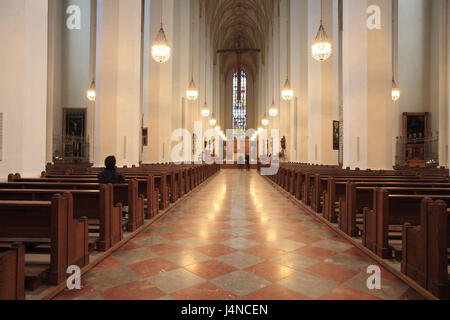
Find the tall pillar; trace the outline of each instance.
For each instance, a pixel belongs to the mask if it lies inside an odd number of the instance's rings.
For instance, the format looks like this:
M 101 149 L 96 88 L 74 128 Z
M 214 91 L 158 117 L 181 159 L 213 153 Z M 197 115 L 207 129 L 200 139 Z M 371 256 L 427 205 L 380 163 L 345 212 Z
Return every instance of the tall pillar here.
M 433 69 L 436 74 L 436 79 L 438 83 L 436 90 L 436 103 L 438 107 L 439 117 L 438 116 L 439 138 L 439 162 L 440 166 L 448 166 L 448 144 L 449 124 L 448 117 L 449 107 L 448 109 L 449 76 L 447 67 L 449 54 L 448 47 L 450 33 L 448 33 L 448 26 L 450 17 L 448 14 L 448 9 L 449 5 L 448 1 L 441 0 L 434 4 L 433 11 L 433 18 L 436 13 L 437 18 L 432 20 L 437 24 L 436 32 L 433 32 L 435 38 L 432 45 L 436 48 L 436 65 Z
M 447 110 L 448 122 L 450 125 L 450 41 L 447 41 Z M 447 1 L 447 36 L 450 36 L 450 3 L 449 5 Z M 447 142 L 447 168 L 449 168 L 450 166 L 450 148 Z M 448 130 L 448 142 L 450 142 L 450 130 Z
M 343 78 L 344 122 L 344 167 L 348 166 L 353 168 L 392 169 L 393 135 L 392 131 L 393 103 L 391 98 L 392 82 L 392 0 L 344 0 L 343 9 Z M 380 9 L 381 28 L 369 30 L 367 22 L 370 15 L 366 13 L 368 7 L 373 5 Z
M 1 0 L 0 5 L 0 39 L 2 46 L 0 53 L 0 96 L 1 105 L 0 111 L 3 115 L 3 130 L 2 134 L 3 144 L 2 154 L 0 158 L 0 180 L 4 181 L 9 173 L 19 172 L 24 176 L 32 177 L 37 176 L 45 169 L 46 157 L 46 129 L 47 115 L 46 108 L 47 98 L 48 4 L 48 0 Z
M 282 98 L 281 93 L 285 83 L 288 72 L 289 42 L 288 44 L 289 29 L 288 25 L 289 21 L 289 4 L 290 0 L 284 0 L 280 2 L 279 29 L 279 48 L 278 46 L 279 54 L 279 76 L 276 89 L 278 89 L 280 96 L 279 100 L 280 112 L 280 140 L 284 135 L 287 141 L 286 148 L 286 161 L 291 161 L 293 154 L 293 148 L 294 141 L 291 130 L 292 124 L 292 118 L 293 114 L 291 109 L 292 101 L 286 101 Z
M 291 18 L 291 31 L 290 35 L 291 47 L 291 83 L 295 96 L 291 103 L 295 113 L 296 111 L 296 143 L 295 147 L 296 151 L 296 161 L 305 163 L 308 162 L 308 64 L 310 53 L 310 46 L 308 34 L 308 0 L 291 0 L 290 8 Z
M 320 24 L 321 6 L 320 1 L 309 0 L 308 11 L 309 40 L 308 45 L 309 54 L 308 61 L 308 72 L 309 80 L 308 85 L 309 127 L 309 162 L 312 163 L 334 165 L 338 163 L 338 151 L 333 150 L 333 134 L 332 136 L 333 120 L 339 120 L 339 54 L 338 49 L 339 45 L 338 30 L 338 0 L 323 0 L 323 24 L 329 39 L 332 43 L 333 49 L 333 54 L 329 59 L 323 62 L 316 61 L 311 55 L 311 46 L 315 39 Z
M 96 166 L 102 166 L 104 158 L 110 155 L 116 155 L 118 166 L 129 165 L 137 165 L 140 157 L 140 123 L 141 103 L 140 92 L 141 70 L 141 0 L 98 0 L 96 84 L 97 97 L 95 109 L 94 161 Z

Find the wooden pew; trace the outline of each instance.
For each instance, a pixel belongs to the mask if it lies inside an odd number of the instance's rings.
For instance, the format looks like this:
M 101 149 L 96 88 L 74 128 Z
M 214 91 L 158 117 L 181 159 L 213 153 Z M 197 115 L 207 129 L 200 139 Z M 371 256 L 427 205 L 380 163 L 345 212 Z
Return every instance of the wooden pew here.
M 449 182 L 448 170 L 425 170 L 426 173 L 413 171 L 414 172 L 405 171 L 381 170 L 375 171 L 368 169 L 363 171 L 358 169 L 354 170 L 346 169 L 345 170 L 335 166 L 324 166 L 303 164 L 287 163 L 282 163 L 279 170 L 274 176 L 270 177 L 273 181 L 292 194 L 295 195 L 306 204 L 311 206 L 311 208 L 318 212 L 322 212 L 322 199 L 324 199 L 324 192 L 327 188 L 327 178 L 334 178 L 338 181 L 343 181 L 356 180 L 361 181 L 366 180 L 375 180 L 379 178 L 388 179 L 392 181 L 407 180 L 428 180 L 436 182 Z M 300 178 L 300 184 L 298 188 L 295 184 L 294 175 L 296 179 Z
M 128 180 L 128 184 L 122 185 L 114 185 L 114 202 L 123 204 L 124 206 L 128 206 L 128 222 L 126 227 L 128 232 L 133 232 L 135 231 L 144 224 L 144 197 L 139 194 L 138 187 L 138 183 L 136 179 Z
M 363 224 L 362 241 L 363 245 L 384 259 L 393 259 L 393 253 L 397 253 L 397 258 L 401 258 L 401 247 L 398 243 L 390 244 L 390 237 L 396 237 L 401 239 L 401 229 L 404 223 L 409 223 L 414 226 L 420 225 L 420 219 L 421 203 L 424 198 L 436 199 L 443 200 L 447 205 L 450 204 L 450 196 L 446 195 L 407 195 L 389 194 L 387 190 L 380 188 L 376 192 L 377 201 L 374 210 L 365 209 L 363 213 Z
M 327 190 L 324 194 L 324 203 L 322 212 L 324 217 L 332 223 L 337 223 L 336 203 L 339 203 L 339 208 L 344 208 L 346 207 L 341 205 L 346 201 L 349 189 L 348 183 L 353 183 L 357 187 L 404 187 L 427 188 L 447 188 L 450 184 L 446 182 L 436 181 L 420 180 L 416 179 L 412 180 L 408 179 L 385 179 L 381 177 L 377 179 L 345 179 L 348 181 L 338 181 L 332 177 L 327 179 Z M 355 235 L 356 230 L 352 224 L 352 233 L 345 228 L 341 229 L 345 231 L 350 235 Z
M 350 182 L 359 183 L 389 183 L 393 186 L 398 183 L 409 183 L 420 182 L 424 183 L 427 182 L 431 185 L 444 184 L 444 185 L 449 183 L 447 178 L 430 178 L 419 179 L 419 177 L 403 177 L 381 176 L 371 176 L 349 177 L 329 177 L 325 179 L 321 175 L 316 175 L 314 189 L 310 192 L 312 195 L 311 201 L 312 203 L 312 207 L 315 211 L 324 213 L 324 216 L 330 216 L 332 213 L 332 207 L 341 200 L 345 199 L 346 191 L 346 183 Z M 321 206 L 320 202 L 323 197 L 323 203 L 327 202 L 327 206 Z
M 201 182 L 205 181 L 207 177 L 218 171 L 220 167 L 216 165 L 186 165 L 164 164 L 153 164 L 149 165 L 142 165 L 139 167 L 125 168 L 118 168 L 117 170 L 120 174 L 124 175 L 126 179 L 135 178 L 138 180 L 140 193 L 145 188 L 141 186 L 143 180 L 152 175 L 154 179 L 154 191 L 159 191 L 159 209 L 164 209 L 179 198 L 194 188 Z M 87 180 L 84 182 L 94 182 L 97 176 L 104 168 L 88 168 L 84 175 L 74 174 L 69 171 L 68 174 L 62 174 L 57 170 L 55 175 L 50 171 L 42 173 L 42 178 L 51 179 L 57 179 L 61 182 L 76 182 L 72 179 L 82 178 Z M 151 213 L 146 216 L 148 217 L 156 216 L 158 208 L 154 205 L 154 201 L 150 201 Z M 22 181 L 19 176 L 10 175 L 10 181 Z M 147 191 L 147 200 L 155 198 Z M 25 181 L 37 181 L 28 179 Z M 51 182 L 56 180 L 47 180 Z
M 70 192 L 74 200 L 74 217 L 80 219 L 87 216 L 90 226 L 98 227 L 99 236 L 93 244 L 89 239 L 90 244 L 94 245 L 94 249 L 101 251 L 107 250 L 123 239 L 122 222 L 122 208 L 121 203 L 114 207 L 113 200 L 113 187 L 111 184 L 105 185 L 101 184 L 99 190 L 71 190 Z M 55 194 L 67 192 L 67 190 L 31 189 L 0 189 L 0 200 L 33 201 L 50 201 Z
M 21 201 L 0 201 L 0 238 L 2 242 L 12 242 L 21 241 L 27 243 L 37 243 L 50 244 L 50 265 L 39 265 L 25 266 L 25 276 L 33 277 L 37 274 L 46 273 L 46 280 L 49 285 L 58 285 L 66 279 L 66 272 L 69 265 L 76 265 L 81 268 L 89 264 L 88 239 L 88 218 L 74 219 L 73 214 L 73 197 L 69 192 L 62 195 L 55 195 L 51 202 Z
M 0 300 L 25 300 L 24 278 L 25 262 L 25 250 L 23 244 L 14 244 L 9 248 L 5 249 L 1 248 L 0 251 Z
M 448 264 L 449 260 L 448 251 L 450 247 L 450 215 L 448 211 L 446 203 L 442 201 L 434 202 L 428 198 L 422 201 L 421 207 L 420 226 L 413 226 L 409 223 L 404 224 L 402 232 L 402 241 L 403 251 L 401 268 L 402 272 L 417 282 L 424 288 L 440 299 L 449 299 L 449 281 Z
M 139 194 L 137 180 L 135 179 L 130 179 L 127 184 L 121 184 L 113 185 L 113 194 L 114 192 L 113 200 L 114 205 L 120 203 L 124 206 L 128 206 L 128 216 L 127 231 L 132 232 L 144 224 L 144 197 Z M 55 189 L 70 190 L 100 190 L 101 183 L 83 183 L 78 180 L 80 182 L 17 182 L 17 180 L 14 182 L 4 183 L 0 183 L 0 189 L 47 189 L 51 190 Z
M 362 223 L 362 213 L 365 208 L 373 209 L 375 204 L 376 195 L 375 191 L 377 187 L 365 186 L 360 186 L 356 183 L 348 182 L 346 185 L 346 195 L 345 200 L 340 200 L 339 211 L 339 228 L 350 236 L 357 236 L 360 230 L 357 226 L 358 215 L 361 214 L 360 221 L 358 222 Z M 450 195 L 450 184 L 441 185 L 439 188 L 429 188 L 421 186 L 420 183 L 401 183 L 402 186 L 383 187 L 390 194 L 398 194 L 411 195 L 415 194 L 428 195 Z
M 162 186 L 159 182 L 160 177 L 156 177 L 152 174 L 128 174 L 130 175 L 125 174 L 125 179 L 128 180 L 136 179 L 138 182 L 138 189 L 140 194 L 145 196 L 145 200 L 147 198 L 148 210 L 146 213 L 146 218 L 150 219 L 158 215 L 159 211 L 159 198 L 160 189 L 156 187 L 157 184 L 160 188 Z M 23 181 L 36 182 L 56 182 L 58 183 L 75 182 L 98 183 L 98 179 L 96 174 L 84 173 L 86 174 L 68 174 L 70 175 L 53 174 L 46 172 L 42 172 L 40 179 L 21 179 L 20 176 L 10 175 L 10 182 L 19 182 Z M 163 186 L 162 189 L 167 191 L 167 188 Z M 162 194 L 162 198 L 166 198 L 166 196 Z

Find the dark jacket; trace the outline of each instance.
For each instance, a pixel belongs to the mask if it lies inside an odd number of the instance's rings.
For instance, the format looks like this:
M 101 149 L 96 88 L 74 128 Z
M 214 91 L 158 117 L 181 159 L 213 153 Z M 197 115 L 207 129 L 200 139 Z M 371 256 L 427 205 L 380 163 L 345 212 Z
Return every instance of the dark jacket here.
M 122 184 L 126 182 L 125 178 L 121 175 L 116 172 L 116 170 L 109 169 L 105 169 L 103 172 L 98 175 L 99 182 L 102 184 L 106 184 L 110 183 L 115 184 Z

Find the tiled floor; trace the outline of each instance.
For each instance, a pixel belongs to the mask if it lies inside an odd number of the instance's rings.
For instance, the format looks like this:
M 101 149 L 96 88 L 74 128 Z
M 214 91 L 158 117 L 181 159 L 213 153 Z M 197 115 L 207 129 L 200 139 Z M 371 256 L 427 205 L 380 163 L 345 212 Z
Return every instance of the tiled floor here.
M 221 300 L 242 299 L 287 300 L 324 299 L 332 300 L 353 299 L 421 299 L 418 295 L 402 282 L 386 271 L 382 270 L 382 290 L 367 290 L 367 266 L 375 264 L 361 252 L 318 221 L 305 213 L 296 205 L 288 200 L 255 172 L 237 171 L 230 170 L 221 172 L 199 191 L 195 193 L 153 225 L 83 277 L 82 291 L 65 291 L 56 299 L 136 299 Z

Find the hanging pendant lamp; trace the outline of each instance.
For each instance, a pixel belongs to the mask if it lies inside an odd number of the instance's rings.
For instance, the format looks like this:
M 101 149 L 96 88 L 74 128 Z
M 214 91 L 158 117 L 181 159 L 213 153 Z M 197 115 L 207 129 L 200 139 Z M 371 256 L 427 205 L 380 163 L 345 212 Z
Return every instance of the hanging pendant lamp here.
M 171 54 L 171 49 L 168 43 L 163 27 L 163 8 L 161 8 L 161 26 L 157 36 L 152 46 L 152 50 L 151 51 L 152 57 L 155 61 L 159 63 L 163 63 L 167 62 L 170 58 Z
M 318 31 L 314 42 L 312 45 L 312 56 L 315 60 L 323 62 L 330 58 L 332 54 L 332 45 L 327 36 L 325 29 L 323 25 L 323 0 L 321 0 L 321 15 L 320 26 Z
M 287 78 L 284 86 L 282 92 L 282 98 L 286 101 L 290 101 L 292 100 L 294 96 L 294 92 L 290 84 L 289 78 Z
M 287 65 L 286 80 L 283 89 L 281 93 L 283 100 L 287 101 L 291 101 L 292 100 L 294 96 L 294 92 L 292 88 L 289 80 L 290 60 L 290 48 L 289 46 L 288 51 Z M 287 42 L 288 46 L 290 44 L 289 33 L 289 22 L 288 19 L 286 24 L 287 26 L 286 30 L 287 38 Z
M 212 127 L 216 126 L 217 122 L 217 121 L 214 116 L 214 114 L 212 114 L 212 117 L 209 121 L 211 127 Z
M 204 105 L 201 110 L 201 115 L 206 118 L 209 117 L 210 113 L 209 107 L 208 106 L 206 102 L 206 100 L 204 104 Z
M 96 98 L 95 81 L 92 81 L 90 88 L 87 91 L 86 95 L 88 100 L 93 102 L 97 99 Z
M 272 104 L 269 110 L 269 115 L 272 117 L 277 117 L 278 115 L 278 109 L 275 104 L 274 99 L 272 103 Z
M 266 116 L 265 114 L 261 122 L 264 127 L 267 127 L 269 125 L 269 121 Z
M 191 81 L 188 88 L 186 92 L 186 96 L 189 101 L 196 101 L 198 98 L 199 93 L 194 81 L 193 73 L 194 63 L 194 56 L 193 47 L 192 45 L 192 50 L 191 57 L 192 55 L 191 68 Z
M 400 90 L 397 85 L 394 79 L 392 81 L 392 100 L 395 102 L 399 100 L 401 96 L 401 94 Z
M 392 48 L 393 46 L 392 55 L 392 75 L 393 73 L 392 80 L 392 90 L 391 94 L 392 98 L 392 101 L 396 102 L 400 99 L 401 95 L 400 89 L 399 88 L 395 80 L 396 67 L 395 66 L 396 59 L 394 52 L 394 38 L 392 38 Z
M 193 78 L 192 79 L 186 92 L 187 99 L 190 101 L 195 101 L 198 99 L 198 95 L 199 93 L 196 86 L 194 81 Z
M 269 116 L 272 117 L 277 117 L 278 113 L 278 110 L 275 104 L 274 99 L 275 101 L 274 94 L 275 93 L 272 93 L 273 97 L 272 105 L 270 106 L 269 111 Z M 272 58 L 273 72 L 274 76 L 276 74 L 275 69 L 275 64 L 273 60 Z M 273 22 L 272 25 L 272 43 L 274 43 L 273 38 L 274 40 L 273 31 Z M 275 85 L 274 86 L 275 88 Z
M 208 106 L 206 101 L 207 97 L 207 60 L 205 57 L 205 102 L 203 107 L 201 110 L 201 115 L 206 118 L 207 116 L 208 118 L 210 114 L 210 110 Z M 207 42 L 207 37 L 206 28 L 205 30 L 205 46 Z

